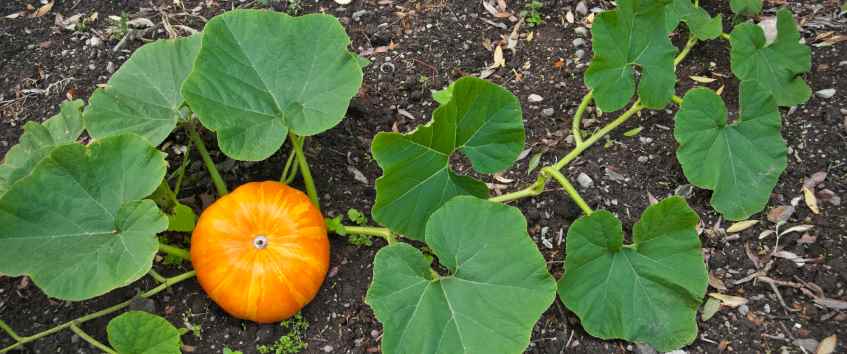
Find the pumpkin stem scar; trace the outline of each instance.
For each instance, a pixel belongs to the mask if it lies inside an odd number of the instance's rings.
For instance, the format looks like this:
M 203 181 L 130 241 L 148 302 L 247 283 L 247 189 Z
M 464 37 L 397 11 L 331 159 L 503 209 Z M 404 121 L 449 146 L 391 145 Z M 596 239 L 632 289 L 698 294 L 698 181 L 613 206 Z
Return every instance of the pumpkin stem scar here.
M 253 243 L 254 245 L 257 249 L 263 249 L 267 247 L 268 245 L 268 240 L 266 236 L 264 235 L 258 235 L 253 239 Z

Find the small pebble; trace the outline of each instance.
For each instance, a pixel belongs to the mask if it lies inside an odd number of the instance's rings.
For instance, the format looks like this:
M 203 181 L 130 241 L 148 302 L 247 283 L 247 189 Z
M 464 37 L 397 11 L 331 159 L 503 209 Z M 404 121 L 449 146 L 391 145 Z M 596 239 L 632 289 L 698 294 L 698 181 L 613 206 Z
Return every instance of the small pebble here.
M 580 49 L 575 52 L 575 56 L 578 58 L 583 58 L 585 54 L 585 51 L 581 49 Z
M 322 350 L 327 353 L 331 353 L 334 349 L 333 347 L 329 345 L 324 345 L 326 346 L 322 347 Z
M 738 307 L 738 312 L 742 315 L 746 315 L 749 311 L 749 307 L 746 305 L 743 304 Z
M 555 114 L 555 110 L 552 108 L 546 108 L 542 110 L 542 115 L 546 117 L 551 117 Z
M 819 97 L 826 99 L 832 98 L 835 94 L 837 89 L 832 88 L 826 89 L 825 89 L 814 92 Z
M 576 33 L 581 36 L 585 36 L 589 33 L 588 32 L 587 28 L 583 27 L 578 27 L 574 29 L 575 33 Z
M 588 188 L 592 186 L 593 185 L 593 181 L 589 176 L 584 173 L 580 173 L 577 178 L 577 182 L 584 188 Z
M 97 47 L 101 46 L 103 42 L 100 38 L 96 36 L 93 36 L 87 40 L 86 41 L 86 45 L 90 46 L 91 47 Z
M 578 14 L 582 15 L 586 15 L 588 13 L 588 9 L 584 1 L 580 1 L 576 6 L 575 10 Z
M 574 47 L 579 47 L 585 44 L 585 40 L 582 38 L 577 38 L 573 40 L 572 43 Z
M 639 156 L 637 159 L 638 162 L 643 163 L 645 163 L 650 159 L 646 156 Z
M 543 101 L 543 97 L 537 94 L 530 94 L 528 97 L 528 101 L 531 103 L 538 103 Z

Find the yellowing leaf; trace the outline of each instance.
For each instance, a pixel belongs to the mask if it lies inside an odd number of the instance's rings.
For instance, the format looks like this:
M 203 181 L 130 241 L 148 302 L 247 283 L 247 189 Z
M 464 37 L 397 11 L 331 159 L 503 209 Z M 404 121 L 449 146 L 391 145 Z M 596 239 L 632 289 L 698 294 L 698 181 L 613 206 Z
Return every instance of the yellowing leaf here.
M 51 1 L 46 4 L 40 7 L 39 8 L 33 15 L 33 17 L 39 17 L 43 16 L 51 11 L 52 8 L 54 3 L 55 2 Z
M 689 77 L 694 81 L 698 82 L 699 83 L 711 83 L 717 80 L 717 79 L 706 77 L 693 75 Z
M 721 301 L 713 298 L 710 298 L 706 300 L 701 313 L 701 317 L 702 321 L 707 321 L 713 317 L 720 309 L 721 305 Z
M 504 57 L 503 51 L 501 46 L 499 45 L 495 48 L 494 53 L 494 62 L 491 67 L 491 68 L 495 68 L 504 67 L 506 63 Z
M 837 335 L 832 335 L 827 337 L 821 341 L 817 348 L 816 354 L 829 354 L 834 353 L 837 345 Z
M 729 234 L 736 233 L 737 233 L 745 230 L 759 223 L 759 221 L 757 220 L 747 220 L 734 223 L 725 231 Z
M 817 203 L 817 199 L 812 189 L 804 186 L 803 188 L 804 200 L 809 209 L 815 214 L 820 214 L 820 210 Z
M 727 295 L 719 293 L 709 293 L 710 297 L 720 300 L 724 306 L 726 306 L 734 308 L 747 303 L 749 301 L 745 298 L 736 296 Z

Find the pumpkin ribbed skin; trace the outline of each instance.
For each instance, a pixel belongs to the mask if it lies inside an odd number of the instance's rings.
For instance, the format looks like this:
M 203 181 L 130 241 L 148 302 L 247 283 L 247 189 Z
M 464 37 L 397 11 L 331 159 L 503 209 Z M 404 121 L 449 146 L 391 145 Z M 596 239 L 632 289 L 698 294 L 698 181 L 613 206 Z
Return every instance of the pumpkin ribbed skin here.
M 191 256 L 198 280 L 205 292 L 222 308 L 232 316 L 261 323 L 281 321 L 294 315 L 316 295 L 327 273 L 329 260 L 329 244 L 325 223 L 320 212 L 303 192 L 278 182 L 248 182 L 210 205 L 199 218 L 191 239 Z

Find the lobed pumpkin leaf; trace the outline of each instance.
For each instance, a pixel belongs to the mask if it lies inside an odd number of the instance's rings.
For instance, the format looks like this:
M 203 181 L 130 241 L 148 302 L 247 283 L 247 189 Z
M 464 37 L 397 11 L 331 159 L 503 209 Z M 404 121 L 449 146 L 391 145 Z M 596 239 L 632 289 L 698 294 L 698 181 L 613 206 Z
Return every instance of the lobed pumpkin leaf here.
M 762 11 L 763 7 L 763 0 L 730 0 L 730 7 L 733 13 L 737 15 L 751 17 L 758 15 Z
M 781 9 L 777 15 L 777 37 L 773 43 L 766 45 L 766 38 L 761 27 L 752 23 L 744 23 L 735 27 L 730 36 L 731 49 L 730 54 L 732 72 L 742 81 L 754 81 L 760 84 L 760 88 L 773 95 L 778 106 L 792 106 L 804 103 L 811 97 L 811 89 L 802 78 L 802 74 L 811 70 L 811 51 L 809 47 L 800 43 L 801 36 L 794 22 L 791 12 L 786 9 Z
M 180 354 L 181 341 L 179 331 L 172 324 L 162 317 L 142 311 L 130 311 L 112 319 L 106 327 L 109 342 L 119 354 Z
M 449 102 L 440 106 L 433 114 L 433 121 L 407 134 L 381 132 L 373 139 L 372 152 L 384 175 L 376 183 L 376 202 L 372 212 L 374 220 L 413 239 L 423 240 L 425 225 L 428 216 L 455 195 L 470 195 L 486 198 L 489 193 L 485 184 L 473 178 L 455 174 L 449 166 L 450 157 L 459 150 L 469 159 L 475 171 L 483 173 L 494 173 L 510 167 L 521 151 L 525 138 L 521 108 L 518 99 L 508 91 L 496 85 L 477 78 L 465 77 L 452 84 L 452 95 Z
M 722 15 L 711 17 L 707 11 L 698 6 L 694 6 L 690 0 L 673 0 L 673 3 L 666 7 L 666 14 L 667 32 L 670 33 L 677 27 L 680 21 L 685 22 L 690 32 L 699 40 L 707 40 L 714 39 L 720 36 L 722 32 Z
M 150 145 L 145 139 L 135 135 L 120 135 L 99 140 L 88 146 L 70 144 L 56 147 L 34 169 L 30 175 L 19 180 L 0 200 L 0 272 L 14 276 L 27 274 L 48 296 L 68 300 L 81 300 L 94 297 L 135 281 L 149 271 L 158 246 L 157 233 L 166 230 L 168 222 L 152 200 L 142 200 L 154 191 L 165 175 L 166 165 L 163 154 Z
M 382 347 L 384 353 L 518 353 L 527 348 L 534 324 L 555 298 L 555 283 L 548 271 L 543 257 L 527 233 L 527 224 L 522 214 L 516 208 L 467 196 L 458 196 L 431 215 L 426 227 L 426 242 L 450 274 L 443 276 L 433 275 L 428 259 L 418 250 L 404 242 L 382 248 L 375 257 L 373 281 L 367 293 L 366 301 L 373 309 L 384 328 Z M 503 267 L 506 260 L 520 260 Z
M 182 93 L 204 126 L 216 132 L 220 148 L 229 157 L 239 160 L 263 160 L 278 150 L 287 136 L 289 129 L 299 135 L 314 135 L 333 127 L 343 119 L 351 98 L 357 93 L 362 81 L 362 72 L 358 57 L 347 50 L 350 40 L 338 20 L 330 15 L 316 14 L 294 17 L 278 12 L 252 10 L 236 10 L 214 17 L 205 27 L 202 47 L 195 63 L 194 69 L 183 85 Z
M 11 148 L 7 153 L 0 167 L 0 197 L 18 180 L 30 174 L 33 168 L 56 146 L 74 142 L 81 134 L 83 130 L 83 123 L 81 110 L 84 105 L 83 100 L 64 101 L 60 107 L 60 112 L 41 124 L 30 121 L 24 125 L 24 130 L 19 143 Z
M 455 86 L 455 81 L 446 87 L 440 90 L 433 90 L 432 95 L 433 99 L 440 105 L 444 105 L 448 103 L 452 98 L 453 91 Z
M 684 102 L 676 116 L 674 135 L 679 144 L 677 157 L 688 180 L 696 186 L 712 190 L 711 205 L 729 220 L 745 220 L 765 207 L 780 176 L 787 166 L 787 148 L 780 134 L 781 118 L 776 104 L 772 96 L 755 82 L 742 82 L 740 89 L 741 116 L 732 124 L 727 123 L 727 110 L 721 98 L 710 89 L 698 88 L 690 90 L 684 98 Z
M 584 78 L 586 85 L 593 90 L 595 102 L 600 109 L 607 112 L 615 111 L 625 106 L 631 99 L 636 90 L 635 73 L 635 66 L 639 67 L 641 74 L 638 85 L 638 95 L 643 106 L 656 109 L 663 108 L 673 97 L 676 80 L 673 62 L 677 49 L 673 45 L 667 35 L 666 25 L 667 7 L 671 0 L 619 0 L 617 10 L 604 12 L 597 16 L 591 30 L 594 56 Z
M 105 87 L 96 90 L 90 98 L 90 102 L 84 113 L 85 125 L 90 135 L 96 139 L 127 133 L 134 133 L 146 138 L 152 145 L 159 145 L 173 130 L 179 120 L 188 114 L 181 107 L 184 102 L 179 89 L 192 68 L 194 60 L 200 48 L 201 35 L 197 34 L 190 37 L 157 41 L 143 46 L 134 52 L 131 56 L 110 79 Z
M 674 350 L 693 342 L 697 334 L 696 311 L 705 294 L 708 282 L 707 270 L 700 250 L 701 244 L 696 232 L 699 216 L 679 197 L 671 197 L 649 207 L 634 228 L 633 244 L 623 245 L 622 223 L 610 212 L 602 210 L 580 218 L 569 228 L 566 242 L 567 252 L 564 276 L 559 282 L 559 293 L 563 303 L 579 317 L 583 327 L 590 335 L 604 339 L 623 339 L 634 342 L 645 342 L 662 352 Z

